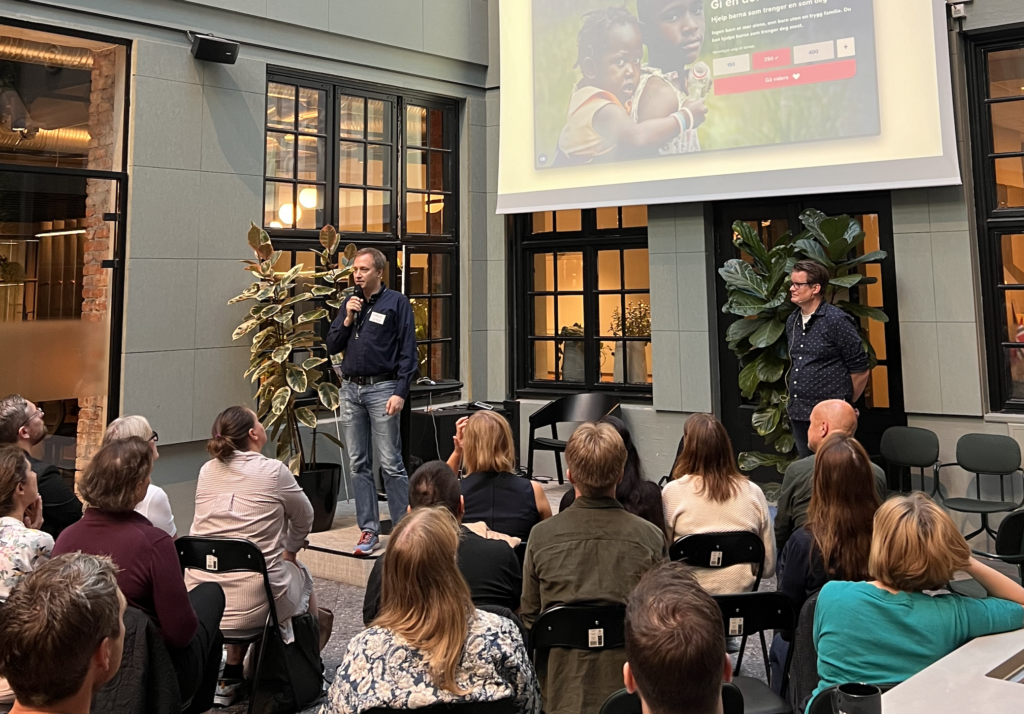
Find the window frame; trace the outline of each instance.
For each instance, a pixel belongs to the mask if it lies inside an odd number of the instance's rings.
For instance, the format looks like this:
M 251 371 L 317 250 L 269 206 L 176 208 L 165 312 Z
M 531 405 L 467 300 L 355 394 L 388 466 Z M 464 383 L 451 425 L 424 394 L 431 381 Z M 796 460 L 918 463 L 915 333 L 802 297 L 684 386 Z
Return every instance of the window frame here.
M 999 208 L 995 161 L 1001 158 L 1024 157 L 1024 152 L 995 153 L 991 118 L 991 106 L 999 104 L 1018 102 L 1024 113 L 1024 96 L 989 98 L 988 55 L 993 52 L 1024 48 L 1024 30 L 1018 29 L 966 35 L 966 65 L 969 119 L 971 125 L 972 165 L 976 196 L 975 205 L 980 268 L 989 405 L 991 411 L 1024 412 L 1024 398 L 1012 398 L 1012 381 L 1009 370 L 1009 349 L 1021 344 L 1002 340 L 1002 333 L 1006 320 L 1005 292 L 1009 290 L 1024 290 L 1024 285 L 1004 285 L 1001 236 L 1011 234 L 1024 234 L 1024 207 Z
M 639 385 L 600 382 L 600 344 L 609 339 L 601 337 L 599 295 L 614 293 L 652 293 L 651 289 L 597 291 L 598 253 L 602 250 L 649 249 L 648 226 L 627 228 L 597 229 L 596 209 L 582 209 L 580 230 L 532 234 L 532 214 L 520 214 L 509 217 L 509 304 L 513 306 L 509 319 L 509 328 L 515 348 L 511 350 L 510 371 L 516 398 L 522 398 L 562 396 L 566 394 L 595 391 L 615 394 L 628 401 L 651 403 L 653 399 L 653 383 Z M 533 254 L 544 252 L 582 252 L 584 268 L 584 319 L 586 326 L 583 339 L 584 349 L 585 378 L 583 382 L 556 382 L 534 379 L 531 373 L 533 343 L 553 338 L 532 336 L 533 294 L 552 291 L 532 291 L 531 276 Z M 641 338 L 623 337 L 621 341 L 645 341 Z

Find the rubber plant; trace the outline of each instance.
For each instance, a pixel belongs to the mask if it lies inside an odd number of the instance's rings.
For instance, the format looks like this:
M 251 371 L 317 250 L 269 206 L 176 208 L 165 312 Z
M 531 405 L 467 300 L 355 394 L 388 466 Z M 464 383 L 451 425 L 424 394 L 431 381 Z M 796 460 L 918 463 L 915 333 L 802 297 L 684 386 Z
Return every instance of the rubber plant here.
M 882 310 L 849 300 L 849 289 L 877 281 L 857 271 L 861 265 L 886 259 L 885 251 L 874 251 L 858 256 L 852 254 L 866 236 L 857 220 L 845 215 L 831 218 L 812 208 L 799 214 L 804 229 L 797 237 L 787 232 L 769 249 L 751 226 L 739 220 L 733 224 L 733 244 L 751 259 L 730 259 L 718 270 L 726 286 L 728 298 L 722 311 L 742 318 L 729 325 L 726 335 L 728 345 L 737 357 L 741 368 L 738 380 L 742 396 L 757 402 L 751 425 L 776 453 L 744 452 L 739 453 L 739 467 L 747 472 L 761 466 L 773 466 L 781 473 L 797 458 L 788 413 L 787 375 L 790 364 L 785 322 L 795 308 L 789 299 L 790 274 L 797 260 L 811 258 L 829 269 L 830 280 L 824 299 L 857 318 L 861 339 L 869 357 L 869 367 L 873 368 L 878 362 L 860 317 L 887 323 L 888 318 Z
M 236 340 L 252 332 L 250 364 L 244 375 L 260 385 L 255 397 L 258 417 L 276 444 L 276 457 L 287 463 L 293 473 L 298 474 L 306 463 L 300 432 L 300 424 L 315 430 L 318 421 L 316 409 L 311 406 L 298 406 L 297 399 L 307 392 L 315 392 L 320 404 L 332 411 L 337 409 L 340 399 L 338 388 L 324 379 L 320 366 L 328 362 L 325 344 L 313 327 L 329 315 L 325 307 L 315 307 L 296 316 L 297 305 L 305 301 L 321 299 L 329 306 L 337 308 L 348 289 L 342 284 L 351 273 L 356 247 L 349 244 L 340 257 L 336 257 L 341 237 L 331 225 L 321 229 L 319 239 L 323 250 L 313 252 L 318 256 L 319 268 L 309 276 L 323 283 L 298 291 L 296 281 L 303 267 L 300 262 L 284 272 L 274 269 L 284 252 L 274 249 L 269 235 L 253 223 L 246 237 L 256 259 L 242 261 L 256 279 L 244 292 L 230 300 L 228 304 L 255 301 L 245 321 L 234 330 L 232 337 Z M 308 357 L 298 364 L 290 360 L 294 353 L 308 353 Z M 338 441 L 329 434 L 325 435 L 333 441 Z

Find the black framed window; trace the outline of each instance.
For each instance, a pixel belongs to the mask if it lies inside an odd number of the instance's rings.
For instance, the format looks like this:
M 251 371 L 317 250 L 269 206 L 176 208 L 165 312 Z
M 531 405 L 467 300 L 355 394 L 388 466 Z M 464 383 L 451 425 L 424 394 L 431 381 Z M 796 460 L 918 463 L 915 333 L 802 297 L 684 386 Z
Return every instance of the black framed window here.
M 967 56 L 973 140 L 982 284 L 991 407 L 995 410 L 1024 411 L 1024 32 L 1018 30 L 1015 35 L 997 34 L 969 39 Z
M 650 289 L 646 206 L 534 213 L 514 218 L 514 281 L 516 296 L 516 377 L 518 392 L 557 390 L 577 391 L 610 390 L 631 393 L 643 398 L 651 394 L 652 376 Z
M 458 107 L 455 101 L 395 89 L 286 70 L 270 70 L 267 79 L 267 102 L 264 228 L 273 236 L 275 245 L 296 250 L 318 246 L 318 232 L 325 224 L 335 225 L 346 242 L 380 248 L 400 270 L 390 271 L 384 283 L 395 290 L 404 288 L 416 311 L 421 374 L 435 379 L 457 377 L 458 317 L 455 306 L 458 293 L 457 127 Z

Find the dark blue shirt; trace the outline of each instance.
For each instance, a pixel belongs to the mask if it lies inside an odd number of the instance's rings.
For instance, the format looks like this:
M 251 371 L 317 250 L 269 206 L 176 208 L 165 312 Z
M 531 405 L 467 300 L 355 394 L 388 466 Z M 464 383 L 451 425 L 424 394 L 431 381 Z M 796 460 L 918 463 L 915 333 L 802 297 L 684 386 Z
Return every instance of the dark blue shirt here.
M 806 325 L 802 322 L 800 309 L 794 311 L 787 320 L 787 334 L 791 364 L 789 379 L 789 418 L 807 422 L 815 405 L 828 399 L 852 400 L 853 394 L 851 375 L 867 371 L 869 360 L 853 318 L 841 309 L 823 301 L 812 315 Z
M 347 299 L 331 326 L 326 341 L 329 354 L 345 353 L 341 367 L 343 375 L 366 377 L 395 373 L 397 382 L 394 394 L 406 400 L 418 366 L 414 316 L 408 299 L 400 292 L 383 287 L 375 295 L 364 301 L 362 310 L 355 318 L 351 326 L 345 326 Z

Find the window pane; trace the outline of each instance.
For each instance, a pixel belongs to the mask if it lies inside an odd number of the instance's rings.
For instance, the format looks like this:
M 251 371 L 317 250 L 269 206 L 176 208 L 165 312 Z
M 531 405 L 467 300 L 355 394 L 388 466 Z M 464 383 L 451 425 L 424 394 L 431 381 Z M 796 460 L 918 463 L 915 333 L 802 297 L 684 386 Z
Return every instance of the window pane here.
M 611 251 L 599 251 L 598 256 L 598 290 L 617 290 L 621 289 L 621 271 L 620 260 L 621 252 L 617 250 Z
M 409 233 L 424 234 L 427 232 L 427 224 L 425 207 L 426 195 L 413 193 L 408 193 L 406 197 L 406 230 Z
M 438 109 L 432 109 L 430 112 L 430 146 L 434 148 L 447 148 L 444 144 L 444 115 L 442 111 Z
M 435 191 L 442 191 L 447 190 L 449 184 L 448 177 L 448 155 L 442 152 L 432 151 L 429 158 L 429 189 Z
M 1002 284 L 1024 284 L 1024 234 L 1003 234 L 1000 238 L 1002 257 L 1003 273 Z
M 625 342 L 626 365 L 625 363 L 626 382 L 630 384 L 648 384 L 652 382 L 651 356 L 651 342 Z
M 1024 48 L 987 53 L 988 69 L 990 84 L 989 96 L 993 98 L 1024 95 Z
M 450 255 L 443 253 L 437 253 L 432 255 L 431 262 L 431 292 L 435 294 L 451 293 L 450 282 Z
M 364 184 L 363 172 L 364 144 L 349 142 L 341 142 L 339 152 L 339 182 L 345 184 Z
M 626 289 L 649 289 L 650 285 L 648 249 L 630 249 L 624 251 L 624 281 Z
M 1002 341 L 1024 343 L 1024 290 L 1006 290 L 1003 296 L 1006 312 L 1005 330 L 1000 337 Z
M 326 91 L 299 87 L 299 106 L 298 127 L 299 131 L 323 134 L 326 130 Z
M 300 136 L 299 141 L 298 164 L 298 180 L 323 181 L 325 172 L 325 139 Z
M 427 120 L 427 108 L 408 105 L 406 113 L 406 144 L 412 146 L 425 146 L 426 142 L 427 130 L 426 126 Z
M 418 354 L 419 370 L 421 376 L 425 376 L 429 375 L 429 345 L 425 344 L 419 344 L 417 347 Z
M 626 309 L 624 329 L 626 337 L 649 337 L 651 332 L 650 298 L 648 294 L 626 295 Z
M 391 182 L 390 167 L 391 169 L 390 156 L 390 147 L 375 145 L 368 145 L 367 150 L 367 184 L 373 186 L 390 186 Z
M 371 232 L 391 232 L 392 228 L 391 191 L 367 190 L 367 222 L 366 231 Z
M 558 315 L 557 320 L 559 336 L 583 337 L 585 324 L 583 296 L 570 296 L 558 295 Z
M 997 192 L 997 208 L 1011 208 L 1024 206 L 1024 160 L 1020 157 L 998 159 L 994 161 L 996 174 Z
M 411 149 L 407 151 L 406 172 L 406 187 L 414 189 L 426 189 L 427 157 L 427 151 Z
M 534 321 L 532 334 L 535 336 L 555 336 L 554 321 L 554 296 L 534 296 Z
M 533 355 L 533 379 L 538 380 L 553 381 L 555 378 L 555 345 L 554 341 L 539 341 L 534 342 Z
M 294 223 L 293 196 L 293 184 L 267 182 L 265 188 L 265 207 L 264 226 L 270 228 L 292 228 Z
M 339 221 L 338 230 L 343 231 L 355 231 L 359 232 L 363 230 L 363 189 L 339 189 Z
M 368 113 L 367 126 L 367 138 L 371 140 L 390 141 L 391 137 L 390 128 L 391 130 L 391 103 L 381 100 L 370 99 L 367 104 Z
M 363 98 L 343 95 L 339 99 L 339 116 L 340 136 L 344 138 L 364 138 L 365 103 Z
M 603 383 L 623 383 L 622 372 L 624 360 L 622 352 L 624 342 L 619 341 L 602 341 L 600 344 L 599 368 L 599 381 Z
M 1024 100 L 1000 103 L 991 105 L 991 115 L 994 151 L 996 153 L 1014 153 L 1024 150 Z
M 1006 367 L 1009 373 L 1010 392 L 1009 399 L 1024 400 L 1024 348 L 1006 348 L 1005 353 L 1007 362 Z
M 543 212 L 537 212 L 532 215 L 532 234 L 551 232 L 554 230 L 553 211 L 547 211 Z
M 267 103 L 267 127 L 274 128 L 295 129 L 295 115 L 296 87 L 273 82 L 269 82 L 268 86 Z
M 887 367 L 883 365 L 879 365 L 872 369 L 870 379 L 864 393 L 866 405 L 872 408 L 884 409 L 890 406 L 889 398 L 888 371 Z
M 580 231 L 582 228 L 582 212 L 579 210 L 562 210 L 556 212 L 556 227 L 558 232 L 563 232 Z
M 596 209 L 596 226 L 598 230 L 611 229 L 615 229 L 619 227 L 619 212 L 617 207 L 606 207 Z
M 570 291 L 580 291 L 584 290 L 583 275 L 583 253 L 578 252 L 574 253 L 557 253 L 558 288 L 559 292 Z
M 314 186 L 308 185 L 304 186 L 300 184 L 298 188 L 298 212 L 296 218 L 297 228 L 312 229 L 323 227 L 324 223 L 324 192 L 322 186 Z
M 427 278 L 428 271 L 429 255 L 424 253 L 412 253 L 409 257 L 409 270 L 407 276 L 407 293 L 413 295 L 420 295 L 429 293 Z
M 429 227 L 428 227 L 430 235 L 440 235 L 445 233 L 444 220 L 444 205 L 445 197 L 440 195 L 430 195 L 427 204 Z
M 648 224 L 647 206 L 626 206 L 622 208 L 622 227 L 626 228 L 635 227 L 646 227 Z
M 294 166 L 294 135 L 274 132 L 268 132 L 266 138 L 266 176 L 280 178 L 294 178 L 293 172 Z
M 431 352 L 430 363 L 431 379 L 435 380 L 441 380 L 450 378 L 451 374 L 450 363 L 450 344 L 446 342 L 442 343 L 437 343 L 430 346 Z
M 556 343 L 556 359 L 558 380 L 568 382 L 581 383 L 585 381 L 585 345 L 583 341 L 561 341 Z
M 424 298 L 410 299 L 410 304 L 413 309 L 416 339 L 419 341 L 427 339 L 428 335 L 429 308 L 428 307 L 429 301 Z M 425 349 L 425 346 L 420 347 Z
M 532 291 L 554 291 L 554 255 L 551 253 L 535 253 L 533 259 L 533 274 Z
M 433 298 L 431 301 L 431 316 L 430 337 L 434 339 L 451 337 L 450 304 L 450 298 Z
M 598 297 L 599 305 L 599 334 L 611 336 L 622 336 L 622 298 L 621 294 L 615 294 L 613 295 L 601 295 Z

